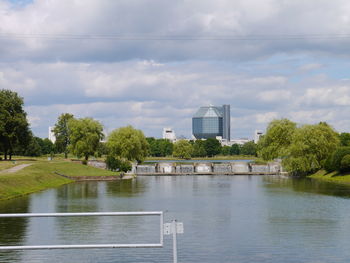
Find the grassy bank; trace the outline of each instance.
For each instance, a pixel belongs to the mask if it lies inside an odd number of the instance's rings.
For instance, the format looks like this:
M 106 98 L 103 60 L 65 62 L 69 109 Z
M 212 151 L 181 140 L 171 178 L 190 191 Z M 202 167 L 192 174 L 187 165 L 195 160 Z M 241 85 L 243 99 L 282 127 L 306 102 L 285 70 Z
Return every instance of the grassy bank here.
M 72 177 L 77 176 L 108 176 L 115 175 L 117 173 L 104 170 L 67 161 L 45 161 L 40 160 L 29 162 L 30 161 L 25 162 L 33 164 L 15 173 L 0 173 L 0 200 L 8 199 L 31 193 L 43 190 L 49 188 L 61 186 L 61 185 L 73 182 L 73 181 L 53 173 L 56 172 Z M 24 162 L 17 161 L 17 165 Z M 5 167 L 5 164 L 0 164 Z
M 324 170 L 321 170 L 316 173 L 309 176 L 311 178 L 319 180 L 341 184 L 346 184 L 350 185 L 350 174 L 348 174 L 342 175 L 337 172 L 328 173 Z

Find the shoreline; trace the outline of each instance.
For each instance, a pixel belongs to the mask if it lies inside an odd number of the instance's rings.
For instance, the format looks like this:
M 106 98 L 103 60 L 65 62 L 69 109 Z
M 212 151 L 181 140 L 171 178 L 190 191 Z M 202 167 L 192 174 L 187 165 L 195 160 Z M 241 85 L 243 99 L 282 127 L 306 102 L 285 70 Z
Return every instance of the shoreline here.
M 338 184 L 350 186 L 350 174 L 344 174 L 344 175 L 337 173 L 339 172 L 334 172 L 328 173 L 324 170 L 320 170 L 320 171 L 306 177 L 308 178 L 316 180 L 328 182 Z

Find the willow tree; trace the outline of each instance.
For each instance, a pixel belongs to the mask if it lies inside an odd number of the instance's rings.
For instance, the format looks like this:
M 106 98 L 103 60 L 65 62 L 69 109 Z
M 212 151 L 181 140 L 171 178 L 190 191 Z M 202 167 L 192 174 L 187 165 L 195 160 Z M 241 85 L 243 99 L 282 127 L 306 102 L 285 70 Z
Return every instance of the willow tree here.
M 335 150 L 340 144 L 339 135 L 332 127 L 323 122 L 316 125 L 305 125 L 297 129 L 296 130 L 292 137 L 292 141 L 287 150 L 288 153 L 286 157 L 283 161 L 283 165 L 288 172 L 295 175 L 306 175 L 322 168 L 325 161 Z
M 146 157 L 148 155 L 149 145 L 142 131 L 135 129 L 131 126 L 125 126 L 127 127 L 122 127 L 113 131 L 109 134 L 107 142 L 107 146 L 109 153 L 109 155 L 117 158 L 124 159 L 128 161 L 133 161 L 142 162 Z
M 266 134 L 261 137 L 257 146 L 257 150 L 258 156 L 266 160 L 272 160 L 279 157 L 283 157 L 287 155 L 287 150 L 293 140 L 293 136 L 297 128 L 296 123 L 293 122 L 287 119 L 281 119 L 279 120 L 275 120 L 270 123 L 267 128 Z

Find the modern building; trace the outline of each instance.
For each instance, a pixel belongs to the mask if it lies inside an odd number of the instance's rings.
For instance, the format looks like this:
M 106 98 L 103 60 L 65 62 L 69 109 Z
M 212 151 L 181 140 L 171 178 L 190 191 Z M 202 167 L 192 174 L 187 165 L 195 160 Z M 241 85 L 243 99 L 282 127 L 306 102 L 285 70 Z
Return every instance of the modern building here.
M 53 143 L 55 143 L 56 139 L 55 135 L 53 131 L 54 127 L 50 126 L 49 125 L 48 134 L 48 139 Z
M 230 105 L 223 105 L 222 107 L 218 107 L 210 105 L 208 106 L 200 107 L 198 111 L 195 114 L 192 119 L 192 130 L 193 134 L 196 139 L 202 139 L 215 138 L 219 136 L 226 141 L 230 141 Z
M 174 131 L 173 132 L 172 128 L 164 128 L 163 131 L 163 139 L 167 139 L 171 141 L 171 142 L 175 142 L 176 140 L 176 135 Z
M 264 133 L 260 130 L 255 130 L 254 137 L 254 143 L 258 144 L 256 143 L 258 143 L 260 139 L 263 134 Z

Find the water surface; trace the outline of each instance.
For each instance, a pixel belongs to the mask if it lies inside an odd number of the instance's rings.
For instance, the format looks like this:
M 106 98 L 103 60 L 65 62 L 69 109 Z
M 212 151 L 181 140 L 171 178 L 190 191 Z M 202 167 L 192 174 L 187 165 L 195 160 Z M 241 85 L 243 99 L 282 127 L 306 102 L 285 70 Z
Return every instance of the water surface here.
M 237 262 L 296 263 L 349 262 L 350 254 L 350 198 L 350 191 L 348 187 L 302 179 L 286 179 L 270 176 L 196 176 L 161 177 L 140 177 L 133 181 L 75 183 L 5 202 L 0 203 L 0 213 L 119 211 L 165 211 L 165 222 L 175 218 L 184 223 L 186 233 L 178 236 L 179 262 Z M 158 219 L 151 217 L 144 218 L 126 217 L 119 218 L 103 217 L 84 218 L 37 218 L 33 219 L 17 218 L 0 220 L 0 245 L 18 245 L 94 243 L 158 242 Z M 22 251 L 0 252 L 0 262 L 172 262 L 172 244 L 170 236 L 165 236 L 165 248 L 147 249 L 56 250 L 46 251 Z

